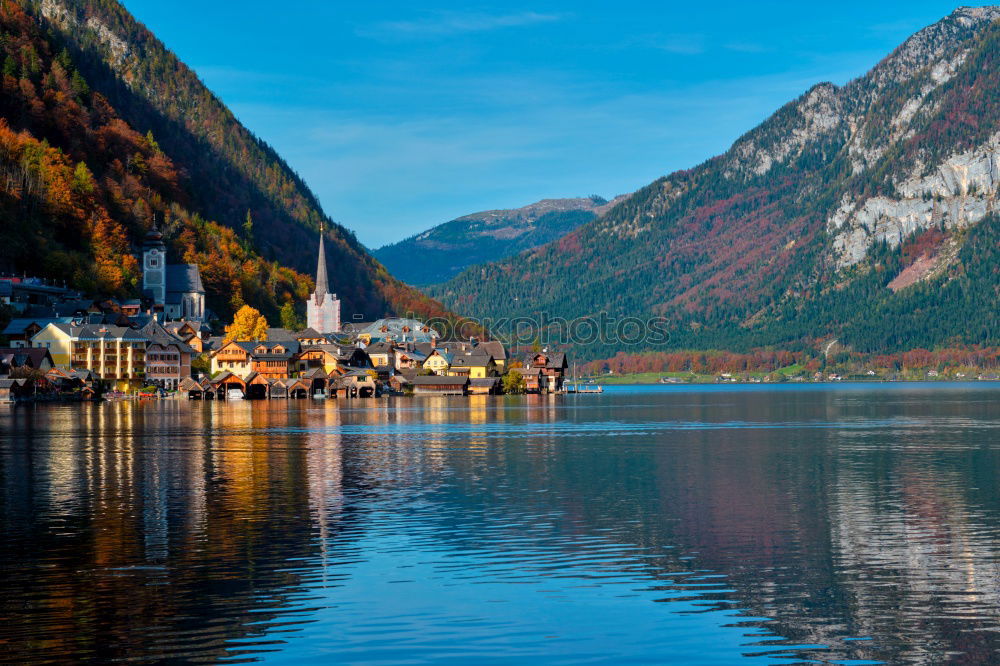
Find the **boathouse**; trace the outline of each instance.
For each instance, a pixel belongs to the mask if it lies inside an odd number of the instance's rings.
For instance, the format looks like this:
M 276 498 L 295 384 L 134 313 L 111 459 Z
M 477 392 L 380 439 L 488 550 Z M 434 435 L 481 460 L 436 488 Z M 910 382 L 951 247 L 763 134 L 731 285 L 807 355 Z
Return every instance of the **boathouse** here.
M 412 383 L 415 395 L 465 395 L 469 380 L 467 377 L 446 376 L 438 375 L 427 375 L 429 376 L 418 375 L 413 378 Z

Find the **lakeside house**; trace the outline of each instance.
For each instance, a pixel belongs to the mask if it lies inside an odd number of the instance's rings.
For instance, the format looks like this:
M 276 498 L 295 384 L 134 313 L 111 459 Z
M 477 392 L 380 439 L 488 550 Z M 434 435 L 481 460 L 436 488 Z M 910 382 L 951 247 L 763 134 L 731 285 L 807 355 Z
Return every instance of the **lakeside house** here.
M 270 379 L 279 379 L 291 377 L 293 373 L 293 363 L 299 352 L 299 344 L 294 341 L 266 341 L 268 342 L 245 343 L 236 344 L 247 345 L 252 373 L 258 376 Z
M 417 375 L 411 381 L 414 395 L 465 395 L 469 381 L 467 377 L 462 377 L 439 375 Z
M 470 378 L 467 388 L 468 395 L 496 395 L 502 393 L 501 377 L 493 376 L 488 377 L 478 378 Z
M 568 364 L 565 353 L 559 352 L 551 352 L 544 350 L 540 352 L 534 353 L 525 358 L 524 367 L 520 371 L 525 380 L 527 392 L 557 392 L 562 391 Z
M 487 351 L 476 347 L 467 351 L 459 353 L 453 355 L 447 374 L 453 376 L 465 376 L 471 379 L 481 379 L 497 376 L 497 365 L 492 355 Z
M 80 369 L 93 371 L 103 380 L 122 390 L 133 388 L 146 376 L 146 361 L 145 356 L 148 338 L 135 328 L 99 324 L 75 324 L 50 323 L 31 338 L 32 346 L 47 349 L 57 367 L 74 370 Z
M 44 348 L 7 347 L 9 348 L 0 348 L 0 376 L 7 376 L 16 371 L 37 371 L 44 374 L 56 367 L 49 350 Z
M 146 382 L 170 390 L 177 389 L 182 379 L 190 377 L 192 358 L 196 351 L 189 345 L 171 334 L 154 319 L 139 331 L 148 339 L 145 351 Z
M 431 372 L 436 375 L 446 375 L 452 363 L 452 354 L 445 349 L 432 349 L 422 364 L 422 368 Z
M 395 348 L 391 341 L 385 340 L 381 340 L 365 347 L 364 350 L 368 355 L 374 367 L 378 370 L 386 370 L 392 368 L 395 364 Z

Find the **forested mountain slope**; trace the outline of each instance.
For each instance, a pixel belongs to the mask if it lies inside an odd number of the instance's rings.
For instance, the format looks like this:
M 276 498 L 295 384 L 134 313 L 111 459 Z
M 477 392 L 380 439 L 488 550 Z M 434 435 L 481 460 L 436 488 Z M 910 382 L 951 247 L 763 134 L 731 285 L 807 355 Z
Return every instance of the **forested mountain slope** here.
M 303 298 L 310 288 L 320 222 L 326 222 L 331 285 L 343 299 L 345 313 L 362 313 L 367 319 L 388 312 L 442 313 L 439 305 L 393 278 L 361 246 L 351 233 L 328 219 L 304 183 L 267 144 L 252 135 L 185 65 L 114 0 L 5 0 L 0 7 L 2 26 L 3 89 L 0 106 L 8 148 L 2 158 L 8 177 L 0 197 L 0 268 L 62 278 L 95 293 L 137 295 L 138 278 L 131 254 L 155 217 L 165 232 L 175 260 L 195 261 L 201 267 L 212 308 L 224 317 L 243 301 L 262 307 L 273 318 L 284 300 Z M 81 185 L 72 179 L 88 171 L 91 184 Z
M 612 204 L 600 196 L 581 198 L 547 199 L 516 209 L 492 210 L 467 215 L 439 225 L 414 236 L 376 250 L 374 254 L 394 275 L 411 284 L 426 285 L 447 281 L 469 266 L 503 259 L 554 240 L 603 214 Z
M 951 344 L 998 344 L 998 328 L 997 189 L 1000 178 L 1000 7 L 963 8 L 913 36 L 865 75 L 840 88 L 827 83 L 817 85 L 737 141 L 725 154 L 647 185 L 596 220 L 543 247 L 505 261 L 471 269 L 431 291 L 450 306 L 473 315 L 529 316 L 540 313 L 570 318 L 597 314 L 659 316 L 670 319 L 673 347 L 742 349 L 762 345 L 796 346 L 835 336 L 858 350 L 883 350 Z M 586 350 L 591 357 L 613 354 L 615 346 L 597 344 Z

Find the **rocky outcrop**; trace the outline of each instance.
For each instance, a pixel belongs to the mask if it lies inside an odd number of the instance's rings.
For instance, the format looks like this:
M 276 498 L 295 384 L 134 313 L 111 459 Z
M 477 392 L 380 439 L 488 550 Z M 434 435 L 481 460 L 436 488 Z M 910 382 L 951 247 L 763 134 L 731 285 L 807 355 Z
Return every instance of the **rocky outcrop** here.
M 862 261 L 874 244 L 883 242 L 896 247 L 909 235 L 937 225 L 944 229 L 965 227 L 981 220 L 988 214 L 997 210 L 997 195 L 1000 182 L 1000 132 L 980 148 L 952 157 L 940 165 L 931 176 L 920 177 L 915 174 L 897 185 L 898 198 L 880 196 L 857 202 L 845 196 L 841 206 L 828 222 L 828 231 L 834 235 L 832 247 L 836 263 L 840 267 L 850 266 Z

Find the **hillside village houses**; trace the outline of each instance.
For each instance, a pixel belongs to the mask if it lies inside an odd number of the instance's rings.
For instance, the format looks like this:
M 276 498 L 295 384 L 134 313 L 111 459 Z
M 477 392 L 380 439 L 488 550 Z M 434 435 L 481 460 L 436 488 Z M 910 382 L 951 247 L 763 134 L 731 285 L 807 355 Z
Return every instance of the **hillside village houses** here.
M 143 298 L 138 301 L 88 300 L 76 292 L 24 278 L 16 283 L 22 287 L 5 289 L 15 316 L 1 332 L 8 346 L 0 349 L 0 380 L 4 396 L 14 399 L 30 392 L 69 390 L 82 397 L 108 390 L 127 392 L 153 387 L 201 399 L 301 397 L 367 397 L 385 393 L 446 394 L 500 393 L 501 377 L 511 364 L 523 374 L 530 391 L 560 391 L 566 361 L 562 355 L 537 355 L 512 363 L 503 345 L 497 341 L 441 340 L 438 331 L 413 318 L 390 318 L 341 325 L 340 301 L 329 289 L 323 240 L 320 236 L 316 289 L 307 302 L 308 328 L 298 332 L 277 328 L 268 329 L 265 341 L 234 341 L 213 334 L 198 266 L 168 264 L 163 234 L 154 226 L 142 242 Z M 30 374 L 35 380 L 9 377 Z

